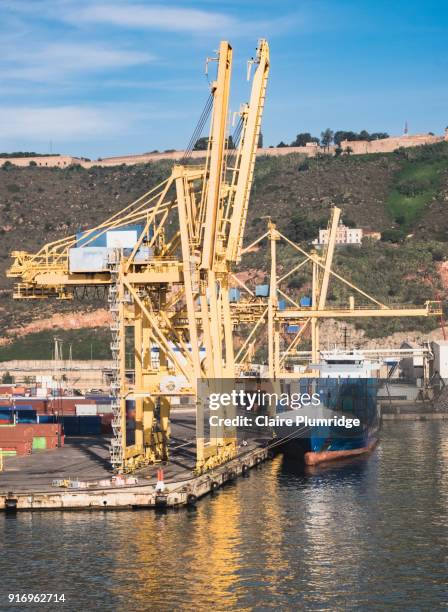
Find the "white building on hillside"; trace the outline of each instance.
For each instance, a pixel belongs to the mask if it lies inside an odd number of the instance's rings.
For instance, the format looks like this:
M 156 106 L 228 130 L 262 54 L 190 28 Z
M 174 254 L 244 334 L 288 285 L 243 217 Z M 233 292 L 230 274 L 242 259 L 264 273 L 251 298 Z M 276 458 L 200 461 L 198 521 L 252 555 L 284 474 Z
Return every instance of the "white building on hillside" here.
M 336 244 L 341 245 L 361 245 L 363 236 L 363 232 L 362 228 L 349 228 L 342 224 L 340 224 L 337 229 L 336 238 Z M 319 238 L 314 240 L 313 243 L 317 246 L 322 246 L 328 244 L 329 236 L 329 229 L 319 229 Z

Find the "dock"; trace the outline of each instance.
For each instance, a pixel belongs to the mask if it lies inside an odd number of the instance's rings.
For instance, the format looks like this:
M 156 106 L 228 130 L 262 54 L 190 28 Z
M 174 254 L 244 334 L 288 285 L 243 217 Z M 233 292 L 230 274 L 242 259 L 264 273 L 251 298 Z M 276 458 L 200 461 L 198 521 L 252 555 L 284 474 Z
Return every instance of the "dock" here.
M 390 403 L 386 402 L 380 403 L 382 420 L 384 421 L 407 420 L 419 421 L 430 420 L 448 420 L 448 410 L 445 403 L 437 401 L 426 402 L 406 401 L 395 401 Z
M 4 471 L 0 473 L 0 511 L 51 510 L 95 510 L 180 507 L 195 504 L 198 499 L 218 489 L 226 483 L 243 476 L 270 456 L 267 440 L 252 440 L 238 446 L 237 456 L 228 462 L 199 476 L 195 475 L 195 432 L 193 411 L 184 411 L 172 421 L 173 433 L 170 444 L 170 460 L 165 464 L 158 464 L 145 467 L 136 472 L 137 484 L 116 486 L 98 486 L 99 482 L 112 478 L 114 474 L 110 466 L 108 437 L 89 436 L 69 438 L 63 447 L 22 457 L 6 457 Z M 52 481 L 66 479 L 83 483 L 83 488 L 52 487 Z M 157 472 L 162 467 L 165 487 L 163 492 L 156 490 Z

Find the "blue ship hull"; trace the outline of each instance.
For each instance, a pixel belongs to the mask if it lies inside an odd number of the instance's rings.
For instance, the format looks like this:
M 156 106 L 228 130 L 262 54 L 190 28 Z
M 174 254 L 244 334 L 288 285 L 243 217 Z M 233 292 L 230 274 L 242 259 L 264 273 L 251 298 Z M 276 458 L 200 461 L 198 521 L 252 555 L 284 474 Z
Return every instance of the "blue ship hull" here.
M 311 465 L 367 452 L 373 448 L 378 441 L 380 425 L 380 416 L 377 401 L 378 378 L 319 378 L 312 381 L 308 379 L 300 382 L 301 392 L 318 390 L 323 407 L 328 410 L 336 417 L 342 417 L 359 420 L 359 426 L 348 429 L 342 428 L 336 425 L 319 425 L 308 427 L 306 431 L 300 433 L 296 438 L 292 437 L 285 445 L 285 452 L 303 455 L 305 464 Z

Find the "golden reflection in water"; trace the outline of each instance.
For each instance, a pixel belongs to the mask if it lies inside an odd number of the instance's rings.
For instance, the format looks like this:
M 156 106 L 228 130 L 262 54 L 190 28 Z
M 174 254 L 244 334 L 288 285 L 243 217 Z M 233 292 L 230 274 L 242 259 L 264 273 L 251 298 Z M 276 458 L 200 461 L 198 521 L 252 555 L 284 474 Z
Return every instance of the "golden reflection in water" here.
M 279 493 L 279 480 L 282 458 L 278 457 L 264 465 L 261 471 L 253 477 L 263 478 L 263 487 L 264 493 L 263 498 L 259 500 L 259 518 L 255 536 L 260 539 L 265 557 L 265 565 L 271 578 L 264 587 L 274 595 L 278 593 L 278 588 L 282 582 L 294 579 L 294 574 L 289 562 L 284 553 L 285 540 L 288 536 L 289 525 L 286 516 L 285 508 L 280 506 L 281 495 Z
M 264 561 L 263 566 L 269 569 L 270 578 L 263 587 L 275 595 L 277 588 L 277 576 L 285 577 L 290 573 L 289 566 L 282 551 L 284 532 L 281 510 L 278 505 L 278 474 L 281 463 L 279 458 L 264 464 L 260 469 L 251 470 L 249 479 L 240 478 L 235 484 L 226 486 L 211 497 L 200 501 L 195 511 L 169 511 L 161 515 L 137 511 L 131 515 L 136 520 L 129 527 L 129 538 L 118 547 L 116 560 L 117 582 L 123 581 L 123 568 L 128 564 L 130 574 L 134 571 L 138 586 L 135 590 L 135 603 L 144 607 L 145 602 L 151 602 L 152 607 L 164 604 L 168 606 L 170 597 L 175 597 L 176 591 L 187 593 L 182 609 L 199 609 L 190 602 L 207 601 L 208 605 L 218 605 L 218 609 L 235 609 L 241 596 L 241 585 L 254 579 L 252 566 L 244 566 L 248 543 Z M 263 496 L 256 499 L 250 499 L 259 495 L 259 487 L 250 487 L 250 479 L 263 479 Z M 243 512 L 247 508 L 257 508 L 257 514 L 251 515 Z

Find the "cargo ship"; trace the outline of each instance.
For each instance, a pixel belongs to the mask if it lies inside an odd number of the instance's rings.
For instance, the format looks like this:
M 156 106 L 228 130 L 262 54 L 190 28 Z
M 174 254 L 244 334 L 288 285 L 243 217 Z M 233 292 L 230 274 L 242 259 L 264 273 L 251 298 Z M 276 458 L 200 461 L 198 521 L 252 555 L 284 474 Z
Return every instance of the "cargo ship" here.
M 277 414 L 282 416 L 285 424 L 288 417 L 294 421 L 294 426 L 281 425 L 275 428 L 275 433 L 279 440 L 285 454 L 295 456 L 307 465 L 316 465 L 320 463 L 366 453 L 373 449 L 379 440 L 380 416 L 377 395 L 380 381 L 378 372 L 382 364 L 369 361 L 358 351 L 322 351 L 320 364 L 310 364 L 310 369 L 319 371 L 320 377 L 298 379 L 296 383 L 299 393 L 318 394 L 320 401 L 318 406 L 301 407 L 297 410 L 287 410 L 277 407 Z

